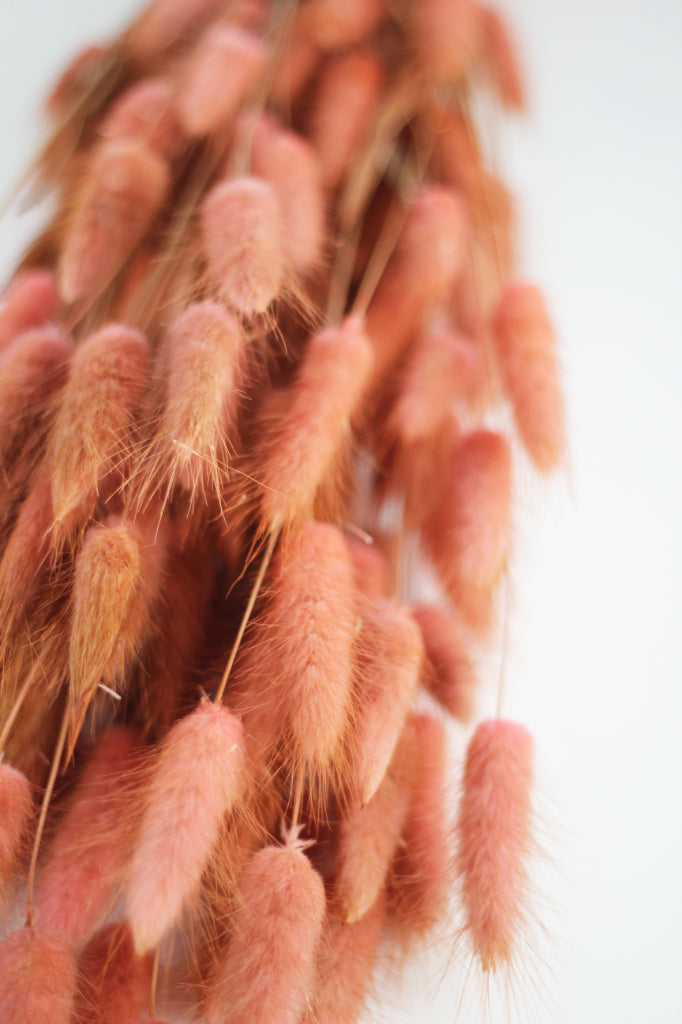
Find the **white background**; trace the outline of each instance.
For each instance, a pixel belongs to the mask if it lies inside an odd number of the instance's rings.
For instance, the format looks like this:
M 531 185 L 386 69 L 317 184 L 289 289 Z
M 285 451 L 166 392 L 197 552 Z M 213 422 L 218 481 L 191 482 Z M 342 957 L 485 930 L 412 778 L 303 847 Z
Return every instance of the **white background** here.
M 679 0 L 560 0 L 505 0 L 525 52 L 533 103 L 529 117 L 504 129 L 498 149 L 500 164 L 519 198 L 522 227 L 521 267 L 544 286 L 559 328 L 569 414 L 571 457 L 567 471 L 547 485 L 522 475 L 509 633 L 505 656 L 505 713 L 526 722 L 537 738 L 539 787 L 545 798 L 546 845 L 553 867 L 539 872 L 551 905 L 551 943 L 538 936 L 539 957 L 549 959 L 553 971 L 543 973 L 549 1004 L 538 1001 L 520 978 L 522 1021 L 533 1011 L 536 1020 L 566 1024 L 680 1024 L 682 1020 L 682 705 L 682 491 L 680 486 L 682 425 L 682 198 L 682 79 L 681 64 L 682 10 Z M 85 42 L 107 37 L 138 7 L 133 0 L 25 0 L 18 6 L 3 0 L 0 29 L 0 195 L 4 195 L 40 139 L 39 101 L 66 57 Z M 433 984 L 413 976 L 399 1008 L 386 1004 L 372 1017 L 386 1022 L 454 1022 L 459 991 L 455 970 L 426 1005 Z M 32 222 L 0 221 L 0 279 L 8 276 L 22 237 L 31 237 Z M 484 1019 L 482 1010 L 459 1017 L 473 1024 Z

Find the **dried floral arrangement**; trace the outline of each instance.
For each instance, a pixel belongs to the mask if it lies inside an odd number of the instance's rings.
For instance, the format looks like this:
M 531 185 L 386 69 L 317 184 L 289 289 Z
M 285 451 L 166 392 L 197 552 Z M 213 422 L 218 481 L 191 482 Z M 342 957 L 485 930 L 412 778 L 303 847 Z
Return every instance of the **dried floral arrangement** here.
M 381 956 L 407 952 L 441 928 L 492 973 L 513 962 L 523 920 L 531 830 L 532 741 L 525 727 L 499 718 L 479 723 L 467 748 L 457 812 L 448 804 L 447 720 L 475 718 L 475 650 L 496 638 L 500 585 L 509 564 L 515 458 L 523 448 L 541 474 L 556 468 L 564 451 L 563 411 L 553 331 L 539 290 L 514 276 L 515 217 L 509 192 L 487 165 L 471 109 L 481 89 L 512 110 L 525 102 L 516 55 L 503 20 L 476 0 L 312 0 L 155 0 L 117 41 L 83 52 L 48 97 L 54 131 L 34 165 L 34 185 L 54 195 L 54 217 L 20 264 L 0 307 L 0 756 L 0 877 L 7 931 L 0 945 L 0 1016 L 5 1024 L 204 1020 L 209 1024 L 347 1024 L 360 1018 Z M 500 409 L 509 411 L 507 432 L 495 428 Z M 461 923 L 449 921 L 451 889 Z

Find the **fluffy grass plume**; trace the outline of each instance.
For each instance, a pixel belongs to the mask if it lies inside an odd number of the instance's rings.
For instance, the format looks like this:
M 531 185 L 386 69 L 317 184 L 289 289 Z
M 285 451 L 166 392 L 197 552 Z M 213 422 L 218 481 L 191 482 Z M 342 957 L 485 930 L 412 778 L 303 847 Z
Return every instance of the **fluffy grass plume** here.
M 28 174 L 26 195 L 46 195 L 46 223 L 19 262 L 0 300 L 0 871 L 7 911 L 0 937 L 0 1017 L 12 1024 L 135 1024 L 145 1015 L 149 1024 L 347 1024 L 359 1020 L 394 965 L 443 937 L 466 938 L 487 975 L 518 960 L 530 846 L 530 737 L 501 718 L 478 727 L 468 749 L 458 818 L 453 822 L 448 798 L 469 729 L 486 708 L 477 684 L 499 660 L 506 575 L 513 577 L 517 456 L 542 475 L 562 464 L 566 443 L 557 345 L 541 292 L 518 277 L 515 201 L 489 158 L 490 110 L 520 111 L 526 94 L 512 34 L 499 14 L 480 0 L 150 0 L 120 36 L 78 52 L 47 96 L 51 132 Z

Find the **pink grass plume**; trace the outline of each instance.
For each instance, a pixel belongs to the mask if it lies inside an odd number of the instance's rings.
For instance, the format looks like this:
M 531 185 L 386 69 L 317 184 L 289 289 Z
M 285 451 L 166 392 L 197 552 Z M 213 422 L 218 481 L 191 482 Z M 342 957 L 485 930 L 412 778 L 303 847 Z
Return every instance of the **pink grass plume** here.
M 354 801 L 346 808 L 339 824 L 336 855 L 336 872 L 334 880 L 334 901 L 347 925 L 359 921 L 369 912 L 387 881 L 390 868 L 398 846 L 408 812 L 414 765 L 414 742 L 412 729 L 408 726 L 399 739 L 389 766 L 373 796 L 364 806 Z
M 261 620 L 257 641 L 258 659 L 257 670 L 262 679 L 262 700 L 269 703 L 288 742 L 286 747 L 290 768 L 323 784 L 342 759 L 341 742 L 352 714 L 352 657 L 357 621 L 352 561 L 343 535 L 334 525 L 311 522 L 286 537 L 272 571 L 270 600 Z
M 170 78 L 144 78 L 127 89 L 114 103 L 100 129 L 100 136 L 109 139 L 140 139 L 154 152 L 168 158 L 178 157 L 186 145 L 186 139 L 181 129 L 178 108 L 178 87 Z
M 163 394 L 150 453 L 151 477 L 159 475 L 162 490 L 170 497 L 176 485 L 189 495 L 191 508 L 200 499 L 205 502 L 209 496 L 220 493 L 222 479 L 227 469 L 230 433 L 234 426 L 237 414 L 237 399 L 235 389 L 240 354 L 244 341 L 240 323 L 227 309 L 214 302 L 191 303 L 170 328 L 166 337 L 162 366 L 164 379 Z M 142 472 L 150 472 L 149 466 L 145 465 Z
M 280 206 L 284 255 L 291 272 L 303 276 L 315 270 L 320 263 L 325 237 L 325 210 L 320 163 L 317 153 L 305 139 L 293 132 L 284 130 L 271 118 L 261 117 L 257 124 L 253 141 L 251 159 L 253 173 L 271 184 L 277 196 Z
M 374 971 L 378 957 L 386 911 L 384 894 L 380 893 L 369 911 L 358 921 L 349 925 L 329 909 L 325 922 L 317 957 L 316 980 L 310 1007 L 302 1017 L 302 1024 L 353 1024 L 360 1019 L 368 996 L 372 992 Z
M 385 0 L 310 0 L 299 9 L 299 23 L 303 31 L 323 50 L 333 50 L 351 46 L 370 34 L 376 29 L 386 13 Z
M 507 286 L 495 310 L 492 322 L 492 332 L 506 390 L 511 400 L 517 427 L 522 441 L 536 467 L 542 472 L 549 472 L 558 465 L 565 451 L 565 419 L 554 331 L 542 294 L 536 286 L 515 281 Z
M 498 719 L 485 722 L 479 725 L 468 747 L 456 830 L 458 845 L 456 864 L 469 937 L 485 971 L 496 970 L 512 960 L 523 919 L 524 901 L 527 885 L 527 860 L 531 845 L 531 799 L 533 743 L 528 731 L 522 725 Z
M 206 1024 L 255 1024 L 275 1021 L 279 1024 L 297 1024 L 310 996 L 314 978 L 315 956 L 320 939 L 325 912 L 325 894 L 323 880 L 293 839 L 283 847 L 267 846 L 254 855 L 246 866 L 240 879 L 237 905 L 231 923 L 233 935 L 213 987 L 209 990 L 206 1006 Z
M 268 54 L 265 44 L 257 36 L 234 25 L 219 25 L 209 30 L 202 38 L 190 58 L 179 93 L 179 113 L 183 129 L 190 138 L 209 135 L 225 127 L 236 114 L 264 70 Z
M 42 326 L 53 319 L 57 311 L 59 298 L 55 278 L 50 270 L 35 269 L 19 274 L 11 283 L 6 291 L 0 306 L 0 352 L 18 335 L 28 329 Z
M 76 967 L 72 953 L 63 939 L 31 927 L 24 927 L 0 943 L 0 1019 L 6 1024 L 70 1024 L 76 988 Z
M 108 324 L 91 335 L 78 346 L 50 440 L 48 458 L 51 472 L 56 541 L 74 540 L 92 515 L 97 499 L 101 495 L 108 477 L 114 474 L 114 488 L 119 485 L 121 473 L 134 445 L 136 425 L 140 415 L 149 375 L 150 352 L 148 342 L 142 334 L 124 325 Z
M 316 511 L 316 498 L 325 478 L 334 477 L 338 462 L 350 437 L 350 420 L 361 399 L 372 366 L 372 354 L 361 317 L 350 316 L 338 327 L 325 328 L 311 337 L 297 377 L 289 390 L 284 414 L 269 426 L 265 423 L 264 453 L 254 475 L 262 486 L 261 518 L 269 532 L 311 519 Z
M 441 607 L 429 605 L 418 605 L 411 609 L 413 617 L 421 627 L 425 648 L 425 657 L 422 683 L 432 695 L 453 717 L 462 722 L 471 722 L 475 709 L 476 674 L 471 654 L 472 639 L 469 630 L 462 618 L 453 607 Z
M 80 947 L 113 909 L 120 896 L 121 886 L 130 854 L 135 817 L 134 801 L 136 797 L 138 776 L 135 771 L 139 750 L 135 736 L 124 726 L 111 726 L 98 740 L 80 775 L 65 813 L 59 822 L 39 875 L 35 903 L 41 926 L 52 932 L 61 934 L 74 949 Z
M 28 822 L 31 816 L 33 800 L 30 783 L 24 774 L 6 763 L 0 762 L 0 901 L 3 896 L 17 858 Z
M 457 605 L 461 588 L 471 588 L 480 593 L 486 593 L 497 583 L 506 565 L 511 539 L 512 468 L 509 444 L 503 436 L 492 431 L 481 429 L 464 436 L 454 444 L 440 495 L 424 528 L 426 545 L 447 592 Z
M 431 715 L 422 713 L 414 716 L 412 723 L 415 746 L 415 766 L 409 806 L 399 848 L 392 869 L 392 901 L 396 914 L 408 933 L 424 936 L 447 916 L 451 869 L 450 832 L 446 802 L 447 739 L 444 725 Z
M 394 602 L 383 601 L 373 606 L 368 602 L 363 605 L 362 624 L 356 648 L 355 688 L 357 708 L 350 732 L 350 774 L 352 786 L 362 804 L 368 803 L 376 792 L 392 758 L 418 684 L 423 654 L 423 642 L 420 628 L 411 616 L 407 608 Z
M 265 312 L 280 293 L 284 277 L 284 246 L 281 214 L 276 192 L 270 184 L 256 177 L 244 176 L 217 184 L 208 193 L 202 204 L 200 214 L 202 242 L 208 265 L 208 276 L 219 297 L 239 313 L 247 317 Z
M 170 175 L 166 161 L 139 138 L 135 139 L 111 139 L 100 143 L 92 157 L 75 198 L 75 206 L 69 220 L 58 267 L 60 292 L 65 302 L 73 303 L 79 300 L 93 301 L 112 280 L 139 244 L 165 201 L 170 185 Z
M 138 954 L 153 950 L 179 916 L 185 903 L 195 895 L 203 871 L 215 845 L 224 816 L 239 800 L 245 788 L 243 728 L 240 722 L 226 707 L 204 700 L 194 711 L 176 723 L 164 739 L 151 775 L 145 799 L 145 807 L 132 861 L 125 899 L 126 908 Z
M 128 669 L 140 652 L 145 637 L 149 635 L 152 625 L 151 611 L 162 577 L 165 553 L 164 531 L 157 535 L 157 524 L 154 518 L 119 521 L 113 516 L 107 524 L 95 524 L 89 529 L 75 563 L 70 633 L 68 643 L 70 686 L 73 714 L 70 736 L 71 749 L 100 681 L 112 688 L 125 685 Z
M 309 129 L 311 141 L 319 156 L 323 183 L 330 190 L 336 189 L 346 175 L 371 123 L 385 78 L 381 63 L 373 53 L 352 50 L 327 60 L 322 67 L 311 102 Z
M 25 475 L 41 452 L 46 433 L 55 410 L 59 395 L 66 379 L 72 348 L 71 342 L 56 328 L 49 326 L 26 331 L 17 337 L 0 355 L 0 458 L 3 484 L 11 483 L 18 473 Z
M 78 963 L 79 976 L 72 1024 L 137 1024 L 148 1000 L 152 974 L 152 955 L 140 956 L 136 954 L 129 925 L 124 919 L 104 926 L 92 937 L 79 956 Z

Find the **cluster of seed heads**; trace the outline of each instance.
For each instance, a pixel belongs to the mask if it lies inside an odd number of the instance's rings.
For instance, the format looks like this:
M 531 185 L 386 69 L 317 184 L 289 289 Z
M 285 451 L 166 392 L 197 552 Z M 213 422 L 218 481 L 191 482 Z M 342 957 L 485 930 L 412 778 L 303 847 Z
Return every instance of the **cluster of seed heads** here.
M 454 777 L 446 746 L 448 718 L 470 723 L 476 715 L 476 650 L 495 640 L 510 549 L 514 467 L 521 457 L 548 473 L 564 452 L 563 412 L 552 328 L 538 289 L 515 278 L 514 208 L 478 143 L 472 101 L 481 94 L 510 109 L 523 107 L 522 83 L 509 33 L 496 12 L 476 0 L 155 0 L 118 40 L 82 52 L 55 86 L 47 105 L 55 129 L 32 167 L 31 187 L 53 195 L 53 218 L 22 260 L 0 306 L 0 880 L 6 933 L 0 944 L 0 1017 L 5 1024 L 133 1024 L 165 1017 L 219 1024 L 350 1024 L 361 1016 L 381 957 L 443 933 L 491 973 L 512 964 L 521 940 L 530 849 L 532 742 L 524 727 L 498 718 L 478 725 L 467 750 L 456 812 L 447 797 Z

